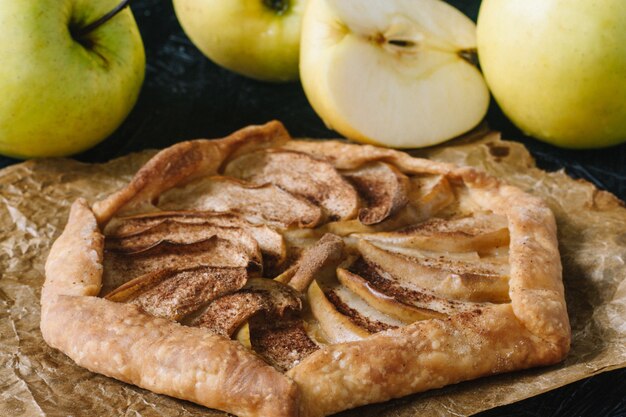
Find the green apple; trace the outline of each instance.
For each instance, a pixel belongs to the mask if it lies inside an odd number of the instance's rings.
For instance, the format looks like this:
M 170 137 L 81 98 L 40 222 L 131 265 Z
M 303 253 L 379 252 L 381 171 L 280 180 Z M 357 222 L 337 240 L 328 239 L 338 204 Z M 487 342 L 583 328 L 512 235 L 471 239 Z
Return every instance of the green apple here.
M 485 115 L 489 102 L 489 93 L 483 77 L 471 58 L 476 48 L 476 26 L 472 21 L 456 9 L 440 0 L 390 0 L 371 2 L 360 0 L 309 0 L 303 22 L 301 45 L 300 76 L 308 99 L 319 116 L 331 127 L 350 139 L 393 147 L 410 148 L 433 145 L 455 137 L 475 127 Z
M 626 141 L 626 0 L 484 0 L 479 13 L 477 34 L 480 64 L 493 95 L 507 116 L 527 134 L 557 145 L 570 148 L 591 148 L 608 146 Z
M 145 57 L 141 38 L 130 10 L 127 8 L 84 36 L 75 35 L 80 28 L 95 21 L 116 7 L 120 0 L 11 0 L 0 3 L 0 97 L 0 153 L 19 158 L 59 156 L 69 155 L 88 149 L 110 135 L 123 121 L 134 105 L 144 77 Z
M 298 78 L 298 65 L 301 19 L 302 11 L 305 0 L 173 0 L 176 14 L 185 32 L 196 46 L 209 58 L 223 67 L 252 78 L 267 81 L 290 81 Z

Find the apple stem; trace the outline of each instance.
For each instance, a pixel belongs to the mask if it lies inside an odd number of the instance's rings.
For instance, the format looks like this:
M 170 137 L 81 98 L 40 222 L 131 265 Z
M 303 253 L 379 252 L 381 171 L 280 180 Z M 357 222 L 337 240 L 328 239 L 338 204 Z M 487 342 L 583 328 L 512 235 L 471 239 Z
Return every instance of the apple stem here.
M 263 2 L 265 6 L 276 12 L 276 13 L 280 15 L 286 12 L 289 8 L 289 1 L 287 0 L 264 0 Z
M 122 0 L 117 6 L 107 13 L 98 19 L 87 25 L 83 27 L 76 30 L 73 34 L 75 38 L 80 38 L 86 35 L 100 26 L 105 23 L 116 15 L 129 5 L 130 0 Z

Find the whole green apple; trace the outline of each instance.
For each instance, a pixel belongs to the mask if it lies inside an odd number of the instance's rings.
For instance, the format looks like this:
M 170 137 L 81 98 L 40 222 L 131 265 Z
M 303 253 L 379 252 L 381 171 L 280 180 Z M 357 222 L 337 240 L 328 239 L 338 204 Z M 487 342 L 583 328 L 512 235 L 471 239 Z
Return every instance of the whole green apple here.
M 298 65 L 301 19 L 304 0 L 173 0 L 176 14 L 185 32 L 196 46 L 209 58 L 223 67 L 252 78 L 267 81 L 289 81 L 298 79 Z
M 626 141 L 626 0 L 483 0 L 478 17 L 477 39 L 480 64 L 492 93 L 506 115 L 520 128 L 528 134 L 556 145 L 571 148 L 592 148 L 609 146 Z
M 0 2 L 0 98 L 0 153 L 19 158 L 62 156 L 73 154 L 90 148 L 111 134 L 127 116 L 136 101 L 144 77 L 145 59 L 142 41 L 131 11 L 127 8 L 93 30 L 81 36 L 76 35 L 81 28 L 97 20 L 117 6 L 120 0 L 12 0 Z

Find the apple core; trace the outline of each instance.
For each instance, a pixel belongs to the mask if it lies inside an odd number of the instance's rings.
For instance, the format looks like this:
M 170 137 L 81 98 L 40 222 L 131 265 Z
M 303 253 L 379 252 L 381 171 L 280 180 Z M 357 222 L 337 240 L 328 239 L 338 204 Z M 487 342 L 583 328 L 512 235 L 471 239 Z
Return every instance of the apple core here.
M 290 2 L 287 0 L 263 0 L 263 4 L 270 9 L 274 11 L 279 15 L 281 15 L 287 12 L 290 8 Z

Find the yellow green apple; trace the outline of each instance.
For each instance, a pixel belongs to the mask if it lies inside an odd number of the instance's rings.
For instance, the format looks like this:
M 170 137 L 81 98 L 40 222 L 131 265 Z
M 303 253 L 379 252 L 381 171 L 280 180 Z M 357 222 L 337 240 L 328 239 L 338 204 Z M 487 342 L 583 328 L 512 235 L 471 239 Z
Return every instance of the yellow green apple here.
M 301 19 L 305 0 L 174 0 L 175 12 L 182 27 L 193 43 L 210 59 L 221 66 L 249 77 L 266 81 L 289 81 L 298 79 L 298 65 Z
M 0 98 L 0 153 L 19 158 L 62 156 L 73 154 L 93 146 L 111 134 L 127 116 L 136 101 L 144 76 L 145 59 L 143 45 L 131 11 L 127 8 L 93 30 L 81 36 L 76 35 L 82 27 L 97 20 L 116 7 L 120 0 L 20 0 L 2 2 L 0 6 Z
M 591 148 L 608 146 L 626 141 L 626 0 L 483 0 L 479 13 L 477 33 L 480 64 L 492 93 L 506 115 L 521 129 L 530 135 L 559 146 L 571 148 Z
M 458 10 L 439 0 L 391 0 L 375 2 L 366 2 L 359 0 L 309 0 L 303 22 L 300 67 L 301 80 L 310 103 L 326 124 L 350 139 L 393 147 L 408 148 L 428 146 L 450 139 L 471 129 L 479 123 L 486 113 L 489 101 L 489 93 L 482 75 L 471 58 L 476 48 L 475 24 Z

